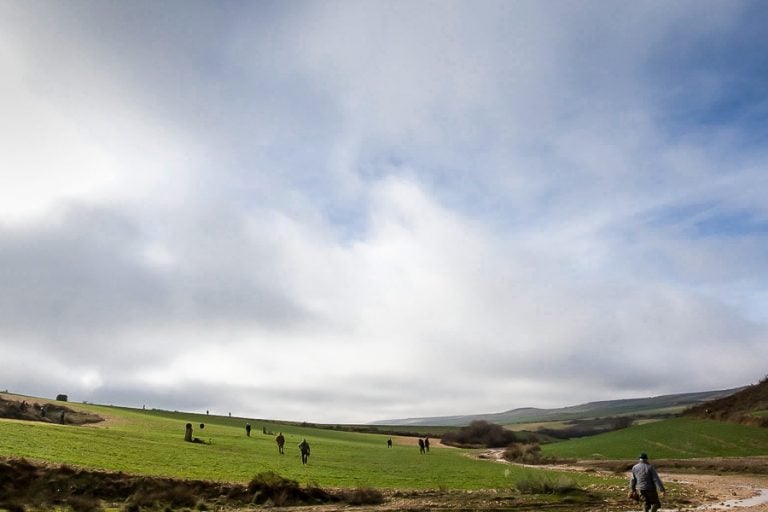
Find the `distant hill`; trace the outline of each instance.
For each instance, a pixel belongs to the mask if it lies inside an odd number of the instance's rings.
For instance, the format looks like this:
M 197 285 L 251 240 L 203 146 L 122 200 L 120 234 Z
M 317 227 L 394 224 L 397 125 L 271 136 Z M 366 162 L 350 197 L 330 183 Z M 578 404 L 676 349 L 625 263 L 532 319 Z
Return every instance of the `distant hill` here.
M 757 384 L 749 386 L 729 395 L 706 403 L 693 406 L 684 413 L 689 416 L 707 418 L 766 427 L 768 423 L 768 376 Z
M 498 413 L 473 415 L 430 417 L 382 420 L 370 423 L 376 425 L 465 426 L 476 420 L 483 420 L 499 424 L 531 423 L 572 420 L 619 416 L 660 416 L 681 413 L 686 409 L 708 401 L 715 400 L 730 396 L 745 388 L 735 388 L 724 390 L 667 395 L 645 398 L 627 399 L 592 402 L 579 405 L 552 409 L 530 408 L 520 408 Z

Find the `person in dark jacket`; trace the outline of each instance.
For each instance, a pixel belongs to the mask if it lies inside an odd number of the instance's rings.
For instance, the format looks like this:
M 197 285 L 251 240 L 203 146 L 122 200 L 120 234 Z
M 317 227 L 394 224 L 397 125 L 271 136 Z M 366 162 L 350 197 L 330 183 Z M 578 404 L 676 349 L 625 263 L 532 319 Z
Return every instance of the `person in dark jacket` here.
M 299 447 L 301 455 L 302 464 L 307 464 L 309 455 L 310 455 L 310 447 L 308 442 L 307 442 L 305 438 L 299 445 Z
M 640 498 L 643 503 L 643 512 L 656 512 L 661 506 L 657 488 L 665 497 L 665 488 L 655 468 L 648 461 L 648 457 L 646 453 L 641 453 L 639 457 L 639 462 L 632 467 L 632 476 L 630 480 L 630 487 L 632 491 L 638 491 Z

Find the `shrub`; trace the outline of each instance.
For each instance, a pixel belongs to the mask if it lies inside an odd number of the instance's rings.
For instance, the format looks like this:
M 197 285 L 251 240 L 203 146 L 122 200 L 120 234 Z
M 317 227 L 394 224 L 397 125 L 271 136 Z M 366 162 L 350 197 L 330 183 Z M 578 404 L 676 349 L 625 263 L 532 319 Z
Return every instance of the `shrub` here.
M 531 464 L 539 463 L 542 459 L 541 449 L 538 443 L 513 443 L 505 449 L 503 456 L 506 460 Z
M 57 401 L 64 401 L 64 402 L 68 401 L 68 396 L 65 394 L 58 394 L 56 398 Z
M 184 486 L 178 486 L 170 489 L 164 493 L 163 498 L 167 502 L 174 507 L 193 507 L 199 503 L 195 491 Z
M 560 495 L 567 494 L 574 491 L 578 491 L 579 489 L 574 480 L 568 477 L 560 475 L 552 475 L 545 473 L 530 473 L 515 482 L 518 491 L 524 494 L 556 494 Z
M 574 420 L 570 422 L 568 427 L 559 429 L 541 428 L 536 432 L 538 433 L 558 439 L 571 439 L 596 435 L 630 427 L 635 420 L 631 417 L 618 417 L 598 418 L 583 420 Z
M 130 510 L 140 509 L 144 507 L 152 507 L 161 503 L 166 503 L 174 507 L 193 507 L 198 503 L 198 499 L 193 489 L 181 484 L 169 486 L 164 486 L 157 488 L 151 488 L 154 486 L 140 487 L 128 498 L 127 505 Z
M 505 447 L 516 441 L 517 437 L 513 432 L 502 427 L 502 426 L 481 420 L 477 420 L 458 430 L 449 432 L 444 435 L 441 440 L 445 444 L 461 447 L 483 447 L 490 448 Z
M 25 508 L 23 504 L 16 501 L 0 501 L 0 509 L 10 512 L 25 512 Z
M 293 480 L 287 479 L 273 472 L 269 471 L 260 473 L 254 476 L 247 486 L 247 491 L 253 494 L 252 503 L 257 504 L 265 504 L 270 503 L 275 506 L 284 506 L 288 504 L 293 500 L 297 501 L 302 494 L 298 482 Z
M 276 473 L 271 471 L 267 471 L 255 475 L 248 484 L 248 492 L 255 492 L 259 490 L 268 489 L 297 488 L 299 482 L 285 478 Z
M 357 488 L 359 489 L 343 490 L 340 496 L 342 501 L 350 505 L 358 506 L 365 505 L 376 505 L 384 502 L 384 495 L 378 490 L 370 488 Z
M 100 501 L 96 498 L 85 496 L 69 496 L 66 500 L 66 504 L 75 512 L 97 512 L 103 510 Z

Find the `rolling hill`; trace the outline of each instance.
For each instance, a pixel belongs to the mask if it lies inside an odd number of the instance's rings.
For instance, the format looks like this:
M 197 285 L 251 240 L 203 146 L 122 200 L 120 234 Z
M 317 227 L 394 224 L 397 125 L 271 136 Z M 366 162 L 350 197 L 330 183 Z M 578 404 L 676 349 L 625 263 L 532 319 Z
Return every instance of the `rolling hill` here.
M 681 413 L 686 409 L 706 402 L 730 396 L 745 388 L 734 388 L 734 389 L 665 395 L 654 397 L 591 402 L 579 405 L 552 409 L 530 408 L 519 408 L 499 413 L 473 415 L 430 417 L 384 420 L 373 422 L 374 425 L 394 425 L 465 426 L 476 420 L 483 420 L 504 425 L 519 423 L 562 421 L 617 416 L 658 416 Z
M 735 393 L 704 403 L 693 406 L 687 411 L 685 415 L 764 427 L 768 426 L 768 376 L 757 384 L 748 386 Z

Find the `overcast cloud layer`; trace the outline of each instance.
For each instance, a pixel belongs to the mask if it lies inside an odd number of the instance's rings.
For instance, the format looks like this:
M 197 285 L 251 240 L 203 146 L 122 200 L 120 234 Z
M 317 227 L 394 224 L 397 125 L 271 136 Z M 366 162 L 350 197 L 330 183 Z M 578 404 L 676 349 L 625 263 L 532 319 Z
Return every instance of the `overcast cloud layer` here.
M 386 418 L 497 412 L 523 406 L 556 407 L 590 401 L 726 388 L 755 382 L 765 375 L 768 345 L 768 8 L 763 2 L 490 2 L 52 2 L 11 0 L 0 3 L 0 389 L 45 396 L 66 393 L 74 400 L 320 422 L 363 422 Z

